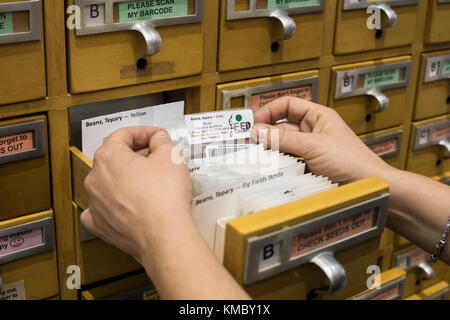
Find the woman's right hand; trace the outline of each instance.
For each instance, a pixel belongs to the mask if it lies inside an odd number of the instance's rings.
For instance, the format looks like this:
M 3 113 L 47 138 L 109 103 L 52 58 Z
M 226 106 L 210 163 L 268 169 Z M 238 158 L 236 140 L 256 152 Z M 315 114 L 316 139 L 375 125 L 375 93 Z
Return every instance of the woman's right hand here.
M 288 97 L 283 97 L 274 101 L 257 110 L 254 115 L 256 125 L 252 131 L 253 139 L 263 143 L 267 140 L 267 145 L 270 145 L 272 135 L 279 135 L 279 148 L 281 152 L 293 154 L 304 158 L 309 168 L 314 174 L 326 176 L 336 183 L 348 183 L 372 176 L 379 176 L 381 172 L 385 173 L 392 168 L 367 147 L 334 110 L 303 99 Z M 277 121 L 287 118 L 288 122 L 277 124 Z M 263 130 L 267 130 L 267 139 L 266 134 Z

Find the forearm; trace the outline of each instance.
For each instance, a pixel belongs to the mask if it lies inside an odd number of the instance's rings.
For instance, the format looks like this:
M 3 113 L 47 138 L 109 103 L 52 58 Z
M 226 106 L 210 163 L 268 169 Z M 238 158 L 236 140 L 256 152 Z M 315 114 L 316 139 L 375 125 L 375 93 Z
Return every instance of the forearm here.
M 147 273 L 154 283 L 163 299 L 227 300 L 232 299 L 250 299 L 242 288 L 220 263 L 201 237 L 190 219 L 183 222 L 179 221 L 177 227 L 161 228 L 159 241 L 150 240 L 147 253 L 144 257 L 144 263 Z
M 440 183 L 428 178 L 412 173 L 395 169 L 392 168 L 380 174 L 380 177 L 387 181 L 390 186 L 391 198 L 389 202 L 389 207 L 390 211 L 387 221 L 386 226 L 409 240 L 418 246 L 430 253 L 440 238 L 443 232 L 450 214 L 450 188 Z M 450 244 L 446 244 L 441 256 L 442 260 L 449 264 L 450 262 Z

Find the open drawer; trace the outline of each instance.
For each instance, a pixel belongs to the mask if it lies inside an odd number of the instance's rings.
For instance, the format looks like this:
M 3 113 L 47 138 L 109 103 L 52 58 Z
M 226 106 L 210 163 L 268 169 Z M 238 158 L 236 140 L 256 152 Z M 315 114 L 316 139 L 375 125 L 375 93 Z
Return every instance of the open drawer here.
M 44 212 L 38 213 L 0 222 L 0 300 L 4 299 L 9 300 L 40 300 L 55 296 L 59 294 L 58 287 L 58 279 L 54 232 L 54 222 L 52 209 Z
M 80 216 L 83 210 L 73 202 L 73 210 L 75 230 L 76 248 L 76 256 L 77 264 L 80 268 L 81 274 L 81 285 L 83 286 L 141 269 L 143 268 L 137 261 L 115 247 L 97 238 L 91 234 L 84 228 L 80 222 Z
M 365 290 L 368 276 L 367 267 L 376 265 L 379 254 L 380 238 L 384 228 L 389 195 L 387 183 L 377 178 L 369 178 L 277 207 L 229 221 L 225 229 L 224 264 L 229 271 L 254 299 L 305 299 L 309 298 L 328 299 L 347 299 Z
M 81 292 L 81 299 L 84 300 L 159 300 L 159 295 L 155 288 L 145 273 L 139 273 L 139 274 L 130 276 L 120 280 L 110 282 Z

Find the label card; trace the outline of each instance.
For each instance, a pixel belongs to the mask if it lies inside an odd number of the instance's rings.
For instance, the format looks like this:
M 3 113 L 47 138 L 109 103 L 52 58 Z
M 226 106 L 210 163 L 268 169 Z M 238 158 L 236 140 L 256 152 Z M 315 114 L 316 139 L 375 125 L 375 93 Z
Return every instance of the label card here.
M 37 229 L 32 229 L 10 234 L 4 236 L 0 236 L 0 257 L 16 252 L 17 252 L 32 248 L 43 244 L 43 231 L 41 227 Z
M 253 111 L 249 109 L 241 109 L 243 110 L 225 111 L 189 115 L 185 116 L 186 128 L 189 134 L 188 139 L 189 144 L 202 144 L 214 142 L 220 142 L 238 139 L 245 139 L 250 138 L 250 129 L 254 126 Z
M 272 267 L 274 267 L 280 264 L 281 262 L 281 258 L 280 254 L 281 248 L 281 242 L 277 242 L 279 243 L 269 244 L 263 247 L 262 250 L 260 259 L 259 264 L 259 270 L 260 272 Z
M 142 20 L 148 20 L 164 18 L 168 18 L 186 16 L 188 15 L 188 0 L 149 0 L 145 1 L 137 1 L 123 2 L 119 3 L 119 22 L 130 22 Z
M 377 143 L 368 146 L 372 151 L 380 157 L 395 152 L 397 149 L 397 139 L 392 139 L 390 140 L 384 141 Z
M 105 4 L 94 4 L 86 6 L 86 24 L 87 26 L 91 26 L 104 25 L 105 23 Z
M 442 69 L 442 74 L 450 74 L 450 60 L 446 60 L 444 63 L 443 70 Z
M 12 34 L 13 32 L 13 14 L 9 12 L 10 13 L 6 13 L 2 12 L 4 13 L 0 13 L 0 35 L 5 34 Z
M 269 92 L 261 93 L 256 94 L 252 95 L 251 106 L 256 107 L 262 107 L 267 104 L 279 98 L 287 96 L 300 98 L 308 100 L 312 100 L 312 86 L 310 85 L 308 86 L 293 88 L 283 89 Z
M 314 230 L 295 236 L 292 240 L 290 259 L 294 259 L 310 252 L 344 239 L 351 237 L 364 232 L 374 227 L 376 223 L 377 217 L 376 209 L 373 209 L 366 212 L 357 214 L 330 224 L 326 224 Z
M 13 136 L 0 137 L 0 157 L 27 151 L 30 151 L 34 149 L 33 134 L 32 130 L 29 132 L 12 135 Z
M 379 290 L 382 292 L 380 292 L 368 299 L 369 300 L 393 300 L 400 297 L 400 289 L 401 285 L 399 284 L 395 286 L 384 290 L 383 289 Z
M 160 126 L 171 120 L 179 119 L 183 119 L 184 115 L 184 101 L 133 110 L 87 119 L 82 121 L 82 152 L 92 160 L 97 149 L 100 148 L 106 138 L 112 133 L 120 128 L 136 126 Z
M 22 281 L 24 280 L 9 284 L 2 285 L 4 286 L 0 289 L 0 300 L 26 300 L 24 281 Z
M 364 88 L 366 89 L 371 88 L 388 85 L 394 84 L 399 82 L 400 80 L 400 69 L 394 69 L 396 70 L 391 70 L 372 72 L 366 74 L 364 80 Z
M 446 125 L 445 126 L 439 127 L 433 129 L 431 135 L 432 142 L 437 142 L 439 141 L 447 138 L 450 137 L 450 126 Z
M 320 4 L 318 0 L 268 0 L 268 4 L 267 8 L 270 9 L 291 8 L 305 7 L 312 6 L 316 6 Z

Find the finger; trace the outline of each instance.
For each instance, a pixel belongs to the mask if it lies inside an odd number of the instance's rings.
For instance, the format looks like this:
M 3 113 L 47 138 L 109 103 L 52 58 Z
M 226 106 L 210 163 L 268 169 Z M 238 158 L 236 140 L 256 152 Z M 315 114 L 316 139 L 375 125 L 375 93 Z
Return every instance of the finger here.
M 317 118 L 320 113 L 326 112 L 327 108 L 325 107 L 303 99 L 291 97 L 283 97 L 267 104 L 263 107 L 255 112 L 254 117 L 256 123 L 274 124 L 278 121 L 287 118 L 289 122 L 300 124 L 305 117 L 309 113 L 317 114 L 317 116 L 311 119 Z
M 146 157 L 150 154 L 150 150 L 148 147 L 137 151 L 136 152 L 136 153 L 142 156 Z
M 290 130 L 279 129 L 278 127 L 265 124 L 256 124 L 252 130 L 252 138 L 260 143 L 262 143 L 269 148 L 274 148 L 278 143 L 279 151 L 299 156 L 303 156 L 315 146 L 315 135 L 311 133 L 297 132 Z
M 104 145 L 120 147 L 133 151 L 143 149 L 149 147 L 150 140 L 154 134 L 161 130 L 161 129 L 155 127 L 143 126 L 138 126 L 134 127 L 130 127 L 122 128 L 112 133 L 105 141 Z
M 149 147 L 150 153 L 154 153 L 157 150 L 163 146 L 169 146 L 173 147 L 173 144 L 169 136 L 166 131 L 165 131 L 161 129 L 160 130 L 153 134 L 150 141 Z
M 80 220 L 82 224 L 86 229 L 86 230 L 94 235 L 98 236 L 98 232 L 99 233 L 92 216 L 89 209 L 87 209 L 81 214 L 80 219 Z
M 298 132 L 300 131 L 300 128 L 298 124 L 296 124 L 288 122 L 283 122 L 285 123 L 280 123 L 275 125 L 275 127 L 279 128 L 281 130 L 286 130 Z

